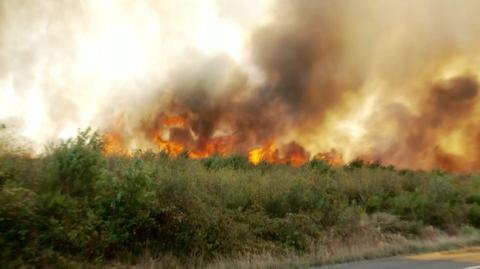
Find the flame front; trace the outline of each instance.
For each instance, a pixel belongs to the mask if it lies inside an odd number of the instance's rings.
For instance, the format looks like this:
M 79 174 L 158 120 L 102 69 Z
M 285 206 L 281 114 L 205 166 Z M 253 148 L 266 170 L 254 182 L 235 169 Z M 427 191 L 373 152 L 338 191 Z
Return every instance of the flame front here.
M 234 134 L 229 135 L 225 134 L 206 139 L 202 139 L 192 136 L 192 129 L 186 116 L 176 115 L 163 115 L 158 120 L 158 124 L 151 134 L 147 131 L 147 137 L 152 144 L 154 149 L 164 152 L 174 158 L 184 151 L 192 159 L 200 159 L 209 157 L 213 155 L 226 156 L 233 154 L 246 154 L 250 163 L 257 165 L 262 162 L 271 163 L 286 164 L 294 166 L 300 166 L 309 161 L 310 154 L 300 145 L 294 142 L 283 145 L 279 148 L 273 139 L 268 139 L 266 143 L 259 147 L 250 147 L 243 151 L 241 145 L 241 140 Z M 126 140 L 122 132 L 124 125 L 124 117 L 121 115 L 115 119 L 110 129 L 104 134 L 103 139 L 104 145 L 103 152 L 108 155 L 131 155 L 125 144 Z M 337 165 L 340 163 L 332 163 L 332 165 Z
M 122 155 L 127 154 L 128 151 L 125 149 L 123 140 L 121 134 L 114 132 L 107 132 L 103 137 L 103 141 L 104 145 L 103 148 L 103 153 L 107 155 Z
M 315 157 L 315 159 L 323 161 L 330 165 L 335 166 L 343 165 L 344 164 L 343 160 L 343 156 L 338 152 L 335 150 L 333 149 L 328 152 L 320 153 L 318 153 Z
M 480 169 L 480 100 L 480 48 L 480 1 L 461 0 L 449 1 L 427 0 L 422 1 L 382 0 L 260 1 L 255 6 L 243 1 L 203 1 L 187 0 L 180 8 L 165 1 L 128 0 L 124 1 L 42 1 L 3 1 L 0 7 L 0 101 L 0 121 L 18 130 L 19 135 L 35 141 L 37 148 L 50 139 L 73 137 L 75 130 L 90 126 L 104 131 L 104 154 L 125 154 L 134 149 L 158 150 L 176 156 L 183 152 L 194 159 L 217 155 L 242 154 L 255 164 L 266 162 L 300 166 L 313 157 L 333 165 L 339 165 L 355 159 L 376 160 L 402 168 L 421 169 L 441 168 L 449 171 L 472 172 Z M 61 10 L 65 16 L 58 20 L 49 15 Z M 116 115 L 122 115 L 123 124 L 115 124 Z
M 274 163 L 278 162 L 278 150 L 277 150 L 273 141 L 269 141 L 269 142 L 262 146 L 263 147 L 255 148 L 253 149 L 248 152 L 248 158 L 251 163 L 255 165 L 256 165 L 263 161 L 270 163 Z

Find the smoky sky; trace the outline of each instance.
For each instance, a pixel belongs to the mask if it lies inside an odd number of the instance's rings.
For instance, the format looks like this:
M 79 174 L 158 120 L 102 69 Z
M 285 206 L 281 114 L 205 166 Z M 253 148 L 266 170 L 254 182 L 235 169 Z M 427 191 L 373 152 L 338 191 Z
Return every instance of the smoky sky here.
M 480 161 L 474 149 L 479 147 L 478 102 L 478 78 L 480 23 L 480 2 L 473 0 L 383 1 L 379 0 L 267 1 L 256 6 L 247 1 L 209 1 L 202 3 L 184 0 L 173 6 L 171 1 L 87 1 L 80 3 L 60 1 L 24 2 L 0 0 L 0 99 L 0 120 L 15 118 L 24 121 L 24 135 L 42 142 L 51 137 L 62 137 L 89 125 L 104 132 L 113 129 L 122 136 L 126 147 L 156 147 L 152 141 L 159 135 L 193 150 L 203 150 L 213 141 L 229 144 L 232 152 L 246 153 L 251 149 L 273 141 L 283 143 L 288 151 L 314 154 L 334 149 L 343 154 L 346 161 L 362 156 L 407 168 L 430 168 L 441 166 L 451 170 L 471 171 L 479 167 Z M 164 118 L 179 116 L 185 119 L 185 126 L 165 126 Z M 118 117 L 123 124 L 116 124 Z

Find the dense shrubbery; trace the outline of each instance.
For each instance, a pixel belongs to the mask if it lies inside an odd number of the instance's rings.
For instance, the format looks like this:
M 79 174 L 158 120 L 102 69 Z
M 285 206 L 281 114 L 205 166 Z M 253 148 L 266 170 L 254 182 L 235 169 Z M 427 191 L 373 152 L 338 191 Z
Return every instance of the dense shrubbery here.
M 106 157 L 101 154 L 102 142 L 98 136 L 87 131 L 76 138 L 52 147 L 45 156 L 36 159 L 6 154 L 0 156 L 0 267 L 14 267 L 20 264 L 34 264 L 38 266 L 73 267 L 76 261 L 98 262 L 127 257 L 134 258 L 146 250 L 162 253 L 172 253 L 180 257 L 199 256 L 206 258 L 264 251 L 279 252 L 287 251 L 306 252 L 327 234 L 346 238 L 362 225 L 362 219 L 371 218 L 370 223 L 385 233 L 394 233 L 409 237 L 419 236 L 425 227 L 431 226 L 449 233 L 455 233 L 467 226 L 480 228 L 480 177 L 421 171 L 396 171 L 390 167 L 384 167 L 377 163 L 369 165 L 356 161 L 344 167 L 334 168 L 320 161 L 313 161 L 300 168 L 263 164 L 254 167 L 242 156 L 221 157 L 215 156 L 202 160 L 172 159 L 161 153 L 138 153 L 130 157 L 112 156 Z

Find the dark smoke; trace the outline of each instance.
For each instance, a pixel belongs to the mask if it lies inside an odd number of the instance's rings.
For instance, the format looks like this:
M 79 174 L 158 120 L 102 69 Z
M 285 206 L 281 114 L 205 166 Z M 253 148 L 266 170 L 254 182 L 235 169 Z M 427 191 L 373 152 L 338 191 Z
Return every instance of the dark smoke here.
M 276 1 L 272 20 L 251 33 L 249 46 L 251 61 L 264 80 L 252 81 L 241 65 L 224 55 L 207 56 L 191 52 L 183 63 L 176 62 L 165 83 L 158 87 L 159 94 L 141 109 L 143 113 L 137 130 L 145 136 L 147 141 L 154 141 L 160 137 L 161 143 L 168 140 L 185 146 L 187 150 L 216 152 L 245 153 L 262 145 L 272 145 L 278 139 L 284 145 L 275 145 L 281 152 L 277 160 L 288 154 L 305 160 L 314 155 L 337 160 L 337 164 L 360 156 L 405 168 L 428 169 L 438 167 L 449 170 L 468 171 L 480 166 L 480 156 L 474 151 L 480 147 L 480 125 L 472 121 L 476 114 L 479 87 L 476 76 L 464 68 L 450 67 L 458 55 L 469 55 L 475 51 L 467 34 L 478 30 L 471 21 L 460 19 L 471 12 L 466 2 L 459 8 L 443 0 L 439 6 L 432 1 L 425 2 L 409 12 L 410 7 L 403 1 L 386 2 L 376 1 L 317 1 L 300 0 L 296 1 Z M 179 126 L 166 126 L 164 120 L 172 116 L 179 116 L 186 121 Z M 333 148 L 347 157 L 343 158 L 338 154 L 315 154 Z M 438 24 L 429 19 L 432 14 L 439 15 Z M 435 32 L 437 25 L 444 27 L 440 33 Z M 468 144 L 473 145 L 473 150 L 464 147 Z M 298 143 L 285 144 L 293 140 Z
M 253 33 L 251 40 L 252 53 L 254 62 L 266 78 L 263 85 L 249 85 L 246 77 L 235 64 L 225 57 L 217 57 L 213 59 L 203 59 L 198 63 L 187 63 L 187 66 L 180 66 L 172 75 L 168 85 L 168 92 L 173 95 L 166 98 L 163 92 L 160 99 L 171 98 L 169 103 L 152 112 L 150 118 L 144 121 L 142 128 L 149 136 L 160 128 L 161 119 L 167 113 L 187 116 L 188 130 L 172 130 L 169 138 L 190 145 L 194 145 L 193 149 L 201 149 L 216 135 L 216 131 L 226 127 L 235 137 L 237 144 L 237 150 L 243 152 L 255 145 L 262 144 L 292 128 L 300 128 L 304 122 L 314 118 L 317 125 L 321 124 L 323 118 L 330 108 L 340 103 L 346 89 L 353 89 L 354 75 L 344 63 L 342 59 L 342 41 L 339 35 L 341 28 L 335 17 L 341 7 L 336 1 L 292 1 L 287 4 L 283 2 L 276 7 L 274 21 Z
M 392 107 L 383 111 L 389 112 L 387 115 L 400 127 L 396 138 L 383 152 L 377 149 L 377 159 L 388 160 L 398 165 L 413 168 L 440 168 L 450 170 L 471 170 L 474 160 L 465 160 L 460 156 L 455 156 L 446 152 L 439 147 L 440 140 L 455 131 L 464 129 L 464 120 L 473 118 L 474 108 L 478 99 L 479 83 L 474 77 L 463 76 L 435 82 L 429 90 L 429 94 L 420 106 L 421 110 L 416 115 L 401 106 Z M 467 133 L 469 139 L 477 137 L 478 126 L 471 126 Z M 472 141 L 471 146 L 479 148 L 479 139 Z
M 336 16 L 342 7 L 337 1 L 292 1 L 285 5 L 279 5 L 276 12 L 277 16 L 275 22 L 262 28 L 253 35 L 253 53 L 256 63 L 264 72 L 269 81 L 263 90 L 267 91 L 267 100 L 278 100 L 287 106 L 288 112 L 293 114 L 295 119 L 311 116 L 313 112 L 317 118 L 323 116 L 330 106 L 335 106 L 341 99 L 342 95 L 354 76 L 343 63 L 343 45 L 340 35 L 342 29 Z

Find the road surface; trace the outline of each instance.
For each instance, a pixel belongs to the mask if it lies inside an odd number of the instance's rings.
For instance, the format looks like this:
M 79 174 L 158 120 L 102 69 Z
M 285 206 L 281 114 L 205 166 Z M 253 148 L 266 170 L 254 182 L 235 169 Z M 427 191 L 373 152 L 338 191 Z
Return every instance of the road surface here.
M 460 250 L 443 252 L 439 252 L 419 255 L 380 259 L 376 260 L 356 262 L 321 267 L 317 267 L 317 269 L 405 269 L 403 268 L 412 269 L 480 269 L 480 247 L 473 247 Z

